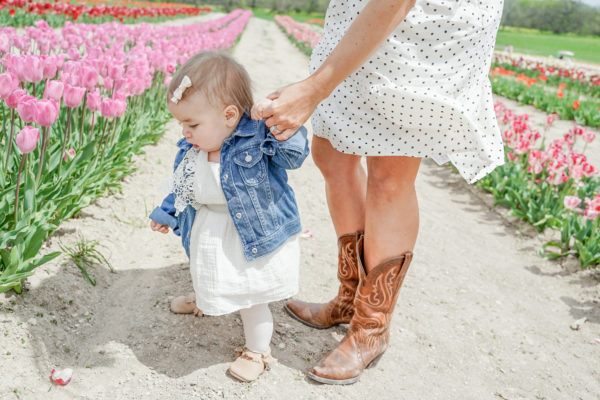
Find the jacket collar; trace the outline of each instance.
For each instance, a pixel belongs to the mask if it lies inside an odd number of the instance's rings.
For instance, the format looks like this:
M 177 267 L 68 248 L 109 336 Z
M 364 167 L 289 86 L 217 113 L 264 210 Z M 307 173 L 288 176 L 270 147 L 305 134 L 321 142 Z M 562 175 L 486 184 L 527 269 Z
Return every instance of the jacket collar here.
M 232 136 L 244 137 L 248 137 L 256 135 L 257 130 L 259 121 L 253 120 L 245 113 L 244 113 L 241 118 Z

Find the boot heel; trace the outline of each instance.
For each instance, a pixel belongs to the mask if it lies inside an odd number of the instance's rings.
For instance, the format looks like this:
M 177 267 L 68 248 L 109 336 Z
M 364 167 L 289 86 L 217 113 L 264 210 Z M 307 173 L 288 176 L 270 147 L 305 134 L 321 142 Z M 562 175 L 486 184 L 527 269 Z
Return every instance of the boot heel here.
M 381 353 L 370 362 L 366 367 L 367 369 L 370 368 L 375 367 L 378 363 L 385 352 L 385 351 Z

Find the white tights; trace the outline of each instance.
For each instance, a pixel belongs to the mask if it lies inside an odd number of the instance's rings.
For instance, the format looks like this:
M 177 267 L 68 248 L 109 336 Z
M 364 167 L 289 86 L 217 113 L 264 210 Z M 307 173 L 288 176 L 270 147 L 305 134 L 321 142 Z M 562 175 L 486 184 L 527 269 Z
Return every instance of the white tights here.
M 267 303 L 255 305 L 249 308 L 240 310 L 241 317 L 243 324 L 244 331 L 246 342 L 246 348 L 253 352 L 260 353 L 266 352 L 269 347 L 271 341 L 273 330 L 273 318 Z

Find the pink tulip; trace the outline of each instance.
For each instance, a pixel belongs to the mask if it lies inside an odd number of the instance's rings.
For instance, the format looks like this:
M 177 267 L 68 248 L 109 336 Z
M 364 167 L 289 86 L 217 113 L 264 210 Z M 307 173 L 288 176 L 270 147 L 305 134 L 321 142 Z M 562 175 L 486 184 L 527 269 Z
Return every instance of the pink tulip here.
M 558 115 L 556 114 L 550 114 L 552 115 L 548 115 L 546 120 L 546 124 L 549 128 L 555 122 L 558 117 Z
M 566 209 L 572 210 L 576 208 L 581 202 L 580 198 L 576 196 L 565 196 L 564 201 L 564 205 Z
M 103 80 L 103 85 L 106 90 L 112 90 L 114 83 L 114 82 L 111 78 L 107 77 L 104 77 Z
M 18 88 L 19 82 L 15 76 L 9 72 L 0 74 L 0 99 L 6 99 L 12 92 Z
M 65 105 L 72 108 L 77 107 L 80 105 L 86 90 L 85 88 L 73 86 L 67 84 L 64 89 L 63 98 Z
M 116 115 L 117 117 L 121 117 L 124 113 L 126 109 L 127 105 L 127 102 L 124 100 L 117 99 L 115 100 L 117 109 L 116 110 Z
M 37 100 L 30 96 L 23 96 L 21 100 L 17 106 L 17 110 L 20 117 L 25 123 L 29 123 L 35 120 L 37 109 Z
M 88 90 L 93 89 L 96 85 L 98 81 L 99 76 L 97 71 L 94 67 L 88 66 L 82 66 L 80 73 L 80 86 L 84 87 Z
M 119 111 L 120 106 L 116 103 L 120 100 L 116 100 L 109 98 L 103 98 L 101 104 L 101 113 L 103 117 L 108 118 L 113 118 L 117 116 Z
M 595 220 L 600 214 L 600 195 L 597 195 L 592 201 L 588 198 L 585 199 L 585 204 L 586 202 L 587 207 L 584 213 L 585 217 L 591 220 Z
M 58 59 L 53 56 L 46 57 L 44 61 L 43 74 L 45 79 L 52 79 L 56 76 L 58 69 Z
M 28 56 L 23 60 L 24 64 L 25 79 L 27 82 L 31 82 L 36 83 L 41 81 L 44 77 L 44 65 L 41 58 L 37 56 Z
M 594 141 L 596 137 L 596 134 L 593 132 L 587 131 L 582 135 L 583 139 L 586 143 L 590 143 Z
M 6 103 L 9 108 L 16 108 L 18 105 L 22 97 L 27 96 L 27 92 L 25 90 L 21 89 L 15 89 L 5 100 Z
M 61 101 L 60 100 L 63 94 L 64 88 L 64 83 L 56 80 L 47 81 L 43 97 L 48 99 L 52 99 L 57 101 Z
M 170 84 L 172 80 L 172 76 L 169 76 L 165 77 L 163 84 L 165 87 L 169 87 Z
M 26 154 L 31 152 L 35 149 L 40 135 L 38 129 L 34 127 L 30 126 L 25 126 L 19 133 L 16 138 L 16 142 L 18 147 L 22 154 Z
M 72 147 L 71 149 L 66 150 L 63 156 L 63 159 L 66 161 L 72 160 L 75 156 L 75 151 Z
M 88 109 L 92 111 L 96 111 L 100 110 L 101 104 L 101 98 L 99 90 L 97 90 L 93 92 L 88 92 L 86 96 L 86 101 Z
M 43 99 L 37 101 L 37 110 L 35 118 L 35 122 L 39 125 L 48 127 L 52 125 L 56 120 L 58 116 L 59 106 L 57 101 L 49 99 Z

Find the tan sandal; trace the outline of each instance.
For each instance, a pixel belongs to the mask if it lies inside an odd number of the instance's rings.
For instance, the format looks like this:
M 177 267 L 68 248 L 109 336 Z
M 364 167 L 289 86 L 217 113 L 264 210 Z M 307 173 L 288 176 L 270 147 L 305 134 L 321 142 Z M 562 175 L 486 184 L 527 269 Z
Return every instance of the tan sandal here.
M 171 312 L 178 314 L 193 314 L 200 317 L 203 316 L 203 312 L 198 308 L 196 306 L 195 297 L 195 293 L 191 293 L 186 296 L 179 296 L 173 299 L 170 305 Z
M 245 346 L 241 349 L 235 349 L 238 357 L 230 366 L 228 372 L 234 377 L 243 382 L 250 382 L 256 380 L 265 370 L 269 370 L 271 365 L 277 362 L 277 360 L 271 356 L 271 352 L 270 347 L 266 352 L 262 354 L 250 351 Z

